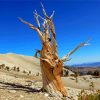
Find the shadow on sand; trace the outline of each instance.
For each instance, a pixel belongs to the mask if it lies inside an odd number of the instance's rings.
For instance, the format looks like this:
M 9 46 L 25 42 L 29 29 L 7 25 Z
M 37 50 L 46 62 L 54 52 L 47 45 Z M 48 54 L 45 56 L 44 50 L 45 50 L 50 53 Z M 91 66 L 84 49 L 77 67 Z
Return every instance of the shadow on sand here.
M 33 88 L 19 84 L 12 83 L 4 82 L 0 82 L 0 89 L 4 89 L 13 90 L 19 90 L 27 92 L 27 93 L 32 92 L 32 93 L 37 92 L 41 92 L 42 89 L 39 89 Z

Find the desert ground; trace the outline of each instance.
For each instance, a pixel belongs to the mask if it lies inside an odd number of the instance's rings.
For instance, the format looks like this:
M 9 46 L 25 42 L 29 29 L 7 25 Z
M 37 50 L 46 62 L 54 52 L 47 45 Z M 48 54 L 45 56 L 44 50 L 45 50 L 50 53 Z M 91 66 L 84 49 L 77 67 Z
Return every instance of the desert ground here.
M 34 57 L 21 55 L 10 53 L 6 54 L 0 54 L 0 64 L 2 67 L 2 63 L 4 67 L 2 69 L 0 66 L 0 100 L 56 100 L 58 99 L 52 96 L 51 96 L 45 92 L 43 92 L 41 91 L 42 85 L 41 71 L 39 61 L 39 59 Z M 67 77 L 62 77 L 62 80 L 65 87 L 67 91 L 68 95 L 64 100 L 78 100 L 78 94 L 82 91 L 80 90 L 85 89 L 86 92 L 89 93 L 95 92 L 96 90 L 100 90 L 100 78 L 96 78 L 90 75 L 78 76 L 77 82 L 76 83 L 76 78 L 72 76 L 69 73 L 69 76 Z M 90 84 L 91 84 L 92 81 L 94 86 L 91 88 Z M 73 72 L 69 72 L 71 73 Z

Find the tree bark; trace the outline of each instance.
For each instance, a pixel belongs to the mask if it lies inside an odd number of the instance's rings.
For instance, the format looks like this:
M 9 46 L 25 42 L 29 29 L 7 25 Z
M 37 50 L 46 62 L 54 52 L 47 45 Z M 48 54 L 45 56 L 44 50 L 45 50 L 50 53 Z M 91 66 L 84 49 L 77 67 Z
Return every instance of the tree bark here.
M 43 43 L 43 45 L 42 49 L 40 53 L 40 62 L 42 74 L 43 84 L 43 89 L 45 90 L 50 94 L 56 96 L 67 96 L 67 93 L 65 89 L 61 80 L 61 74 L 63 66 L 63 62 L 56 56 L 51 52 L 53 52 L 52 48 L 51 48 L 49 43 L 47 42 L 45 43 Z

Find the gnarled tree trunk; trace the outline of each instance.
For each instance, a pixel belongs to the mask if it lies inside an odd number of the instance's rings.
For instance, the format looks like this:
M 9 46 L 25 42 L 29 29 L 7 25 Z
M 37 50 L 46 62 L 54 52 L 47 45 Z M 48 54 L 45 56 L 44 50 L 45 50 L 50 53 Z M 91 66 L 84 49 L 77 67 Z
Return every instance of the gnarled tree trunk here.
M 43 82 L 43 89 L 44 89 L 49 93 L 52 95 L 58 96 L 59 95 L 60 91 L 63 96 L 67 96 L 66 90 L 65 90 L 61 80 L 61 74 L 63 66 L 63 62 L 58 58 L 58 56 L 53 53 L 54 51 L 52 47 L 50 46 L 48 42 L 45 42 L 43 45 L 40 55 L 40 62 L 42 74 Z M 59 90 L 59 93 L 58 92 Z

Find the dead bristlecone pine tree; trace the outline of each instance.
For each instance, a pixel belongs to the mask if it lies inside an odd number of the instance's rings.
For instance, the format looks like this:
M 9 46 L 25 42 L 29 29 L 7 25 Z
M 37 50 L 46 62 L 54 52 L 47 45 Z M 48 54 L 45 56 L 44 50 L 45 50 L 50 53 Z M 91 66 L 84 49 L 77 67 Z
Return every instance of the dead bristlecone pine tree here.
M 51 95 L 57 97 L 61 98 L 61 97 L 65 96 L 65 97 L 67 96 L 67 92 L 61 80 L 61 73 L 63 68 L 63 64 L 64 62 L 69 60 L 69 56 L 71 55 L 77 50 L 81 47 L 87 45 L 88 42 L 90 38 L 86 41 L 80 44 L 74 49 L 65 56 L 64 57 L 60 59 L 58 55 L 57 47 L 56 36 L 55 29 L 53 21 L 54 11 L 52 12 L 51 16 L 48 16 L 46 12 L 42 3 L 41 4 L 42 8 L 44 16 L 45 17 L 40 16 L 35 9 L 34 16 L 36 20 L 37 26 L 36 28 L 33 24 L 32 24 L 26 21 L 21 18 L 19 18 L 19 20 L 29 26 L 29 27 L 37 32 L 40 39 L 41 40 L 42 48 L 40 51 L 40 63 L 42 75 L 43 85 L 43 90 L 44 90 Z M 41 24 L 39 20 L 43 20 L 41 22 Z

